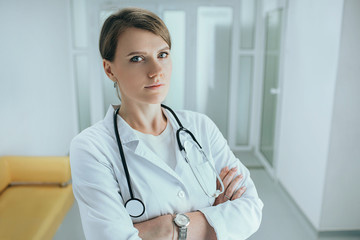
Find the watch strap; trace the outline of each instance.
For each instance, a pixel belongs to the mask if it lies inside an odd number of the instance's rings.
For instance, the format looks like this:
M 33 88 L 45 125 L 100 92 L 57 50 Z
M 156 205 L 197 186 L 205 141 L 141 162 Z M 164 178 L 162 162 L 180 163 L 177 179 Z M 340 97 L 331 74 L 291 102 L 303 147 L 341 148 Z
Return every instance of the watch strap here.
M 179 227 L 178 240 L 186 240 L 187 236 L 187 227 Z

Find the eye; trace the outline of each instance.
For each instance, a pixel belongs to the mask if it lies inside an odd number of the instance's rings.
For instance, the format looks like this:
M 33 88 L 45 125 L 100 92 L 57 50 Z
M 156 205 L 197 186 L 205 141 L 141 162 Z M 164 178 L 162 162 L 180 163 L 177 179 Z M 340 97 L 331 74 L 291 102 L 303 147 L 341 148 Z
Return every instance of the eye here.
M 170 54 L 166 52 L 162 52 L 158 55 L 160 59 L 161 58 L 165 58 Z
M 144 60 L 144 58 L 140 56 L 135 56 L 131 58 L 130 61 L 131 62 L 139 62 Z

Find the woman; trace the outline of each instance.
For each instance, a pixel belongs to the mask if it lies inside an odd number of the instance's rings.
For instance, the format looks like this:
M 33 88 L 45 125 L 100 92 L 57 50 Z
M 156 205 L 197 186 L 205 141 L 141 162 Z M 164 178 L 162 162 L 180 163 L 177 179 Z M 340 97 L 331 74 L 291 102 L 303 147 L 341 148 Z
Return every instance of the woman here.
M 111 16 L 105 22 L 101 32 L 99 45 L 105 73 L 113 82 L 121 97 L 121 106 L 111 106 L 103 120 L 82 132 L 72 141 L 70 154 L 74 194 L 79 206 L 84 231 L 87 239 L 222 239 L 246 239 L 258 229 L 261 219 L 262 203 L 258 196 L 249 172 L 233 154 L 215 124 L 207 117 L 201 114 L 188 111 L 177 111 L 173 113 L 161 105 L 169 90 L 172 65 L 170 52 L 171 46 L 170 36 L 166 27 L 159 17 L 147 10 L 132 8 L 126 8 Z M 187 159 L 184 158 L 185 151 L 180 152 L 177 140 L 177 132 L 181 124 L 191 132 L 181 131 L 178 136 L 187 153 Z M 207 157 L 201 155 L 200 144 Z M 199 145 L 194 141 L 191 134 L 195 137 Z

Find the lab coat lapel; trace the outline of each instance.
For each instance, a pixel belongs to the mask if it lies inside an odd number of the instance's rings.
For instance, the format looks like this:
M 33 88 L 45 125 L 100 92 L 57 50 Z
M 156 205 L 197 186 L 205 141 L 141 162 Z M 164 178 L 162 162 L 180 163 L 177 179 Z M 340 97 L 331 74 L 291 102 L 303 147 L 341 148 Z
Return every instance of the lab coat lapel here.
M 168 174 L 176 179 L 183 184 L 184 184 L 181 178 L 180 179 L 180 175 L 177 174 L 176 168 L 175 169 L 175 171 L 169 167 L 166 163 L 150 150 L 143 142 L 139 141 L 139 143 L 136 148 L 135 153 L 136 154 L 140 157 L 141 157 L 147 161 L 148 161 L 157 167 L 161 169 Z M 178 161 L 178 157 L 176 153 L 176 161 Z M 178 166 L 178 164 L 177 163 L 176 167 Z
M 126 145 L 130 148 L 135 150 L 139 141 L 139 140 L 137 136 L 132 129 L 126 122 L 126 121 L 121 118 L 122 117 L 118 115 L 117 117 L 117 121 L 119 137 L 120 137 L 122 145 Z M 110 106 L 103 121 L 104 121 L 104 124 L 110 133 L 110 134 L 116 143 L 116 139 L 114 125 L 114 110 L 120 107 L 119 105 L 110 105 Z
M 185 169 L 186 171 L 187 164 L 178 147 L 179 146 L 175 146 L 177 147 L 176 152 L 176 163 L 175 172 L 176 172 L 178 176 L 183 176 L 183 173 Z
M 124 149 L 126 148 L 147 161 L 148 161 L 168 174 L 173 177 L 177 179 L 180 183 L 185 184 L 180 177 L 182 172 L 183 167 L 182 165 L 183 163 L 179 165 L 179 160 L 185 162 L 180 152 L 176 142 L 176 164 L 175 171 L 172 169 L 141 142 L 136 134 L 132 128 L 119 116 L 117 118 L 118 124 L 118 128 L 121 141 Z M 114 109 L 120 106 L 110 106 L 105 117 L 105 124 L 108 129 L 113 136 L 115 142 L 116 141 L 113 120 Z M 172 117 L 169 118 L 169 114 L 165 111 L 164 112 L 168 119 L 170 119 L 176 137 L 176 131 L 179 127 Z
M 180 151 L 177 140 L 175 140 L 175 148 L 176 162 L 175 171 L 178 177 L 180 177 L 182 180 L 182 176 L 184 176 L 184 171 L 188 171 L 187 167 L 188 168 L 189 167 Z M 174 117 L 168 110 L 164 109 L 164 113 L 169 120 L 172 125 L 174 133 L 175 139 L 176 137 L 176 133 L 180 126 L 178 124 L 175 118 Z M 184 134 L 182 139 L 183 139 L 187 137 L 186 134 L 184 137 Z

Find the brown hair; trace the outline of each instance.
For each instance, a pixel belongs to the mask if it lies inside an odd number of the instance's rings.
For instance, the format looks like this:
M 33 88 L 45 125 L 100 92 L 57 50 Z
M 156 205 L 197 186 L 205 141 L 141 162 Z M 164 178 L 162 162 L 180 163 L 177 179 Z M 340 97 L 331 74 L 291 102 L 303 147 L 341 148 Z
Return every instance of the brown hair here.
M 138 8 L 125 8 L 108 17 L 105 21 L 102 28 L 100 35 L 99 44 L 99 48 L 102 58 L 110 61 L 114 60 L 118 39 L 121 34 L 127 29 L 131 27 L 137 28 L 149 31 L 161 37 L 168 45 L 171 50 L 171 41 L 169 32 L 166 26 L 162 20 L 155 14 L 147 10 Z

